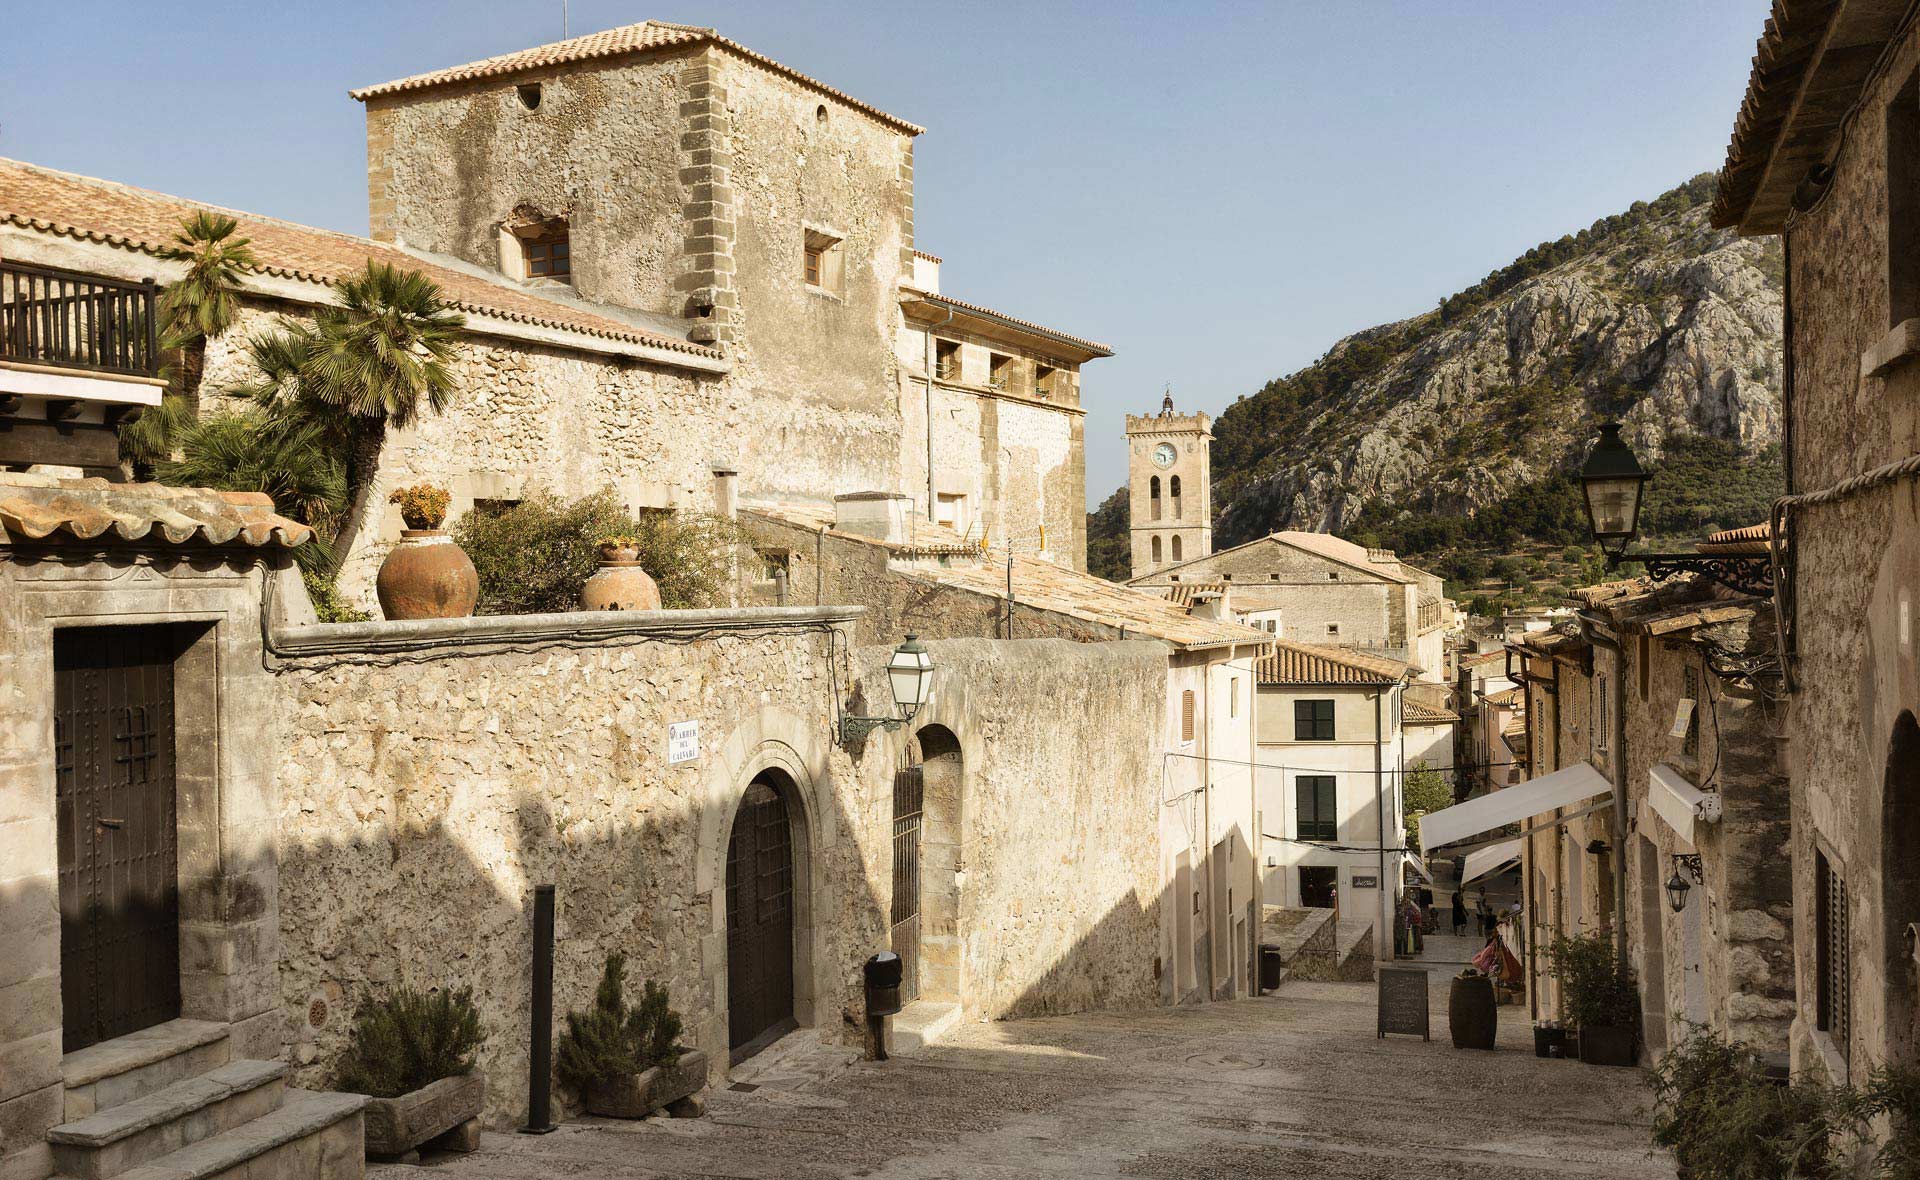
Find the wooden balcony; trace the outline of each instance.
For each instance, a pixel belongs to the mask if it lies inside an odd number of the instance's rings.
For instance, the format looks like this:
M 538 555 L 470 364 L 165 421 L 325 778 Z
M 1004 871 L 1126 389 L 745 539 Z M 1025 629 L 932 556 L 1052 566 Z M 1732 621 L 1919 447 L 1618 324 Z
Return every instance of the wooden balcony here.
M 61 370 L 73 370 L 119 376 L 154 378 L 160 367 L 156 309 L 157 285 L 151 280 L 131 282 L 15 261 L 0 260 L 0 361 Z

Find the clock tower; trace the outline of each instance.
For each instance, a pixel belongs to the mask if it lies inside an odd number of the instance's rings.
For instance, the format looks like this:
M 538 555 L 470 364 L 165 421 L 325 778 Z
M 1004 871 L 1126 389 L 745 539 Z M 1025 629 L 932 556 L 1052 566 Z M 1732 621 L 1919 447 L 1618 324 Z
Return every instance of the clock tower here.
M 1131 577 L 1138 578 L 1157 569 L 1212 553 L 1210 466 L 1211 418 L 1204 413 L 1176 414 L 1169 391 L 1158 415 L 1127 416 L 1126 425 L 1129 453 L 1129 484 Z

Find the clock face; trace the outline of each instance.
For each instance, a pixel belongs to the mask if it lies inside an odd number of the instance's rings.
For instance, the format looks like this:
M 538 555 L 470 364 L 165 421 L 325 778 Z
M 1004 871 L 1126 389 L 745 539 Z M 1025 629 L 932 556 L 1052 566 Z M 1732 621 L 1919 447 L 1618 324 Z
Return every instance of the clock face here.
M 1156 447 L 1153 453 L 1153 459 L 1157 466 L 1164 468 L 1171 466 L 1177 457 L 1176 449 L 1172 444 L 1163 442 Z

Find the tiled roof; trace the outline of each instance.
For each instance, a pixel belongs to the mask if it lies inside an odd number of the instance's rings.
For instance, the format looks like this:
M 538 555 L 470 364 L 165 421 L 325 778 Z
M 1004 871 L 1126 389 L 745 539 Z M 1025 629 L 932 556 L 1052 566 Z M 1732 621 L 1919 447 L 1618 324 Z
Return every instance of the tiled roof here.
M 271 498 L 264 493 L 219 491 L 152 484 L 118 484 L 95 478 L 67 479 L 16 473 L 0 473 L 0 542 L 15 544 L 46 539 L 115 542 L 159 541 L 165 544 L 294 548 L 312 538 L 310 527 L 275 514 Z
M 157 256 L 193 212 L 208 210 L 233 216 L 261 264 L 258 273 L 326 285 L 360 270 L 370 261 L 418 271 L 438 285 L 455 310 L 710 358 L 721 358 L 720 352 L 679 339 L 642 331 L 632 325 L 555 302 L 509 284 L 426 261 L 390 244 L 205 204 L 144 189 L 0 158 L 0 223 Z
M 915 291 L 919 298 L 936 307 L 968 313 L 999 321 L 1009 326 L 1027 331 L 1065 343 L 1097 357 L 1111 357 L 1114 351 L 1110 346 L 1083 338 L 983 306 L 942 294 Z
M 1711 535 L 1697 545 L 1697 550 L 1703 554 L 1726 555 L 1766 555 L 1770 553 L 1771 523 L 1767 522 L 1734 529 L 1722 530 Z
M 775 520 L 886 548 L 899 555 L 982 553 L 986 549 L 982 538 L 965 536 L 953 529 L 924 519 L 916 515 L 910 518 L 910 536 L 903 540 L 891 542 L 860 534 L 835 529 L 835 508 L 831 505 L 808 502 L 752 501 L 741 503 L 741 511 L 766 516 Z
M 1231 583 L 1223 582 L 1198 582 L 1196 583 L 1178 583 L 1169 587 L 1166 596 L 1168 600 L 1180 606 L 1190 608 L 1196 596 L 1203 594 L 1227 594 Z
M 711 28 L 657 21 L 646 21 L 349 91 L 352 98 L 362 101 L 395 93 L 420 90 L 477 79 L 497 77 L 569 63 L 619 57 L 631 54 L 711 43 L 819 93 L 826 95 L 912 136 L 925 129 L 894 116 L 718 34 Z
M 1505 658 L 1505 653 L 1504 649 L 1497 648 L 1490 651 L 1465 655 L 1458 658 L 1457 665 L 1464 667 L 1476 667 L 1497 662 L 1503 662 Z
M 1519 705 L 1524 705 L 1524 692 L 1522 687 L 1516 686 L 1486 696 L 1484 699 L 1487 704 L 1499 707 L 1505 707 Z
M 914 249 L 912 254 L 916 257 L 932 263 L 939 264 L 943 262 L 942 258 L 922 250 Z
M 1410 669 L 1406 663 L 1342 648 L 1306 644 L 1287 640 L 1276 640 L 1273 651 L 1260 659 L 1257 668 L 1257 683 L 1276 685 L 1377 685 L 1398 683 L 1409 675 Z
M 1501 732 L 1504 739 L 1523 738 L 1526 733 L 1526 720 L 1524 715 L 1516 715 L 1503 726 Z
M 1259 546 L 1278 544 L 1292 547 L 1350 567 L 1390 582 L 1409 584 L 1415 580 L 1401 572 L 1398 561 L 1380 563 L 1369 560 L 1369 550 L 1331 534 L 1294 530 L 1288 530 L 1270 534 L 1234 547 L 1160 567 L 1133 581 L 1140 582 L 1160 579 L 1180 570 Z
M 1428 706 L 1412 700 L 1403 701 L 1402 712 L 1403 723 L 1409 725 L 1436 725 L 1453 723 L 1460 720 L 1459 715 L 1449 710 Z

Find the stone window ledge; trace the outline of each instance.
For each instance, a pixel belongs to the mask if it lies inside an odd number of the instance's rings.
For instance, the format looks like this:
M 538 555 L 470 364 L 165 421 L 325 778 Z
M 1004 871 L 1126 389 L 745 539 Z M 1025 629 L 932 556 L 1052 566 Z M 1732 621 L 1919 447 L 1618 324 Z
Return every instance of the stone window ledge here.
M 682 638 L 723 632 L 774 633 L 799 629 L 813 630 L 854 621 L 866 611 L 862 606 L 774 607 L 616 612 L 581 612 L 354 623 L 318 623 L 301 626 L 277 626 L 272 630 L 270 648 L 281 657 L 448 648 L 455 649 L 474 644 L 548 643 L 558 639 L 590 642 L 611 639 Z
M 1920 356 L 1920 318 L 1906 320 L 1897 325 L 1879 341 L 1861 355 L 1861 371 L 1862 377 L 1885 377 L 1898 368 Z

